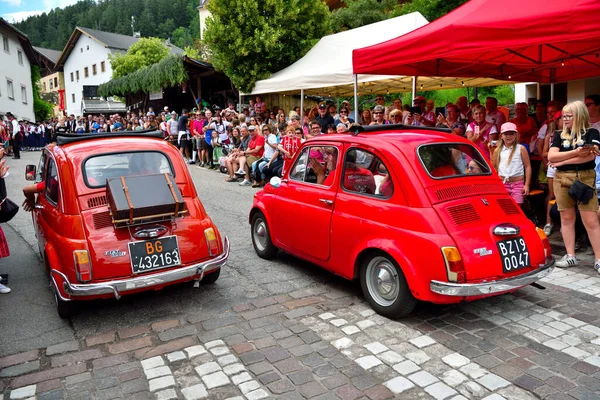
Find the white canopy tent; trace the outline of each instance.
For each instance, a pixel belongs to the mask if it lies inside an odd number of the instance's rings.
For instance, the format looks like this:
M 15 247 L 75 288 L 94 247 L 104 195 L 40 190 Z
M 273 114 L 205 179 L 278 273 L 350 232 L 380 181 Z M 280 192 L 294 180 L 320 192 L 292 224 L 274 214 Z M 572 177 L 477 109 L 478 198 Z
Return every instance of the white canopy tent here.
M 413 91 L 417 89 L 414 77 L 401 76 L 353 74 L 352 55 L 353 50 L 387 41 L 412 31 L 429 23 L 418 11 L 409 14 L 367 25 L 354 29 L 323 37 L 305 56 L 293 64 L 263 80 L 257 81 L 250 95 L 271 93 L 292 94 L 300 94 L 302 102 L 305 95 L 330 96 L 334 97 L 347 96 L 355 96 L 355 108 L 358 94 Z M 419 77 L 418 85 L 421 90 L 431 90 L 472 86 L 500 85 L 508 82 L 484 78 L 451 78 Z

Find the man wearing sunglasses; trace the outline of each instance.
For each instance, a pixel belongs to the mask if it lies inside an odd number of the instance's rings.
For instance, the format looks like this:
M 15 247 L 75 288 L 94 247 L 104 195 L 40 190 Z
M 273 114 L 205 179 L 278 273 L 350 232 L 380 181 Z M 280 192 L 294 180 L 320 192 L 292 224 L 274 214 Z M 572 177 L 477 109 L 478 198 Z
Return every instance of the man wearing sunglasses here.
M 327 130 L 327 126 L 331 124 L 334 124 L 334 119 L 327 111 L 327 107 L 325 103 L 320 103 L 318 107 L 318 114 L 319 114 L 315 119 L 321 126 L 321 132 L 326 132 Z M 311 133 L 312 135 L 312 131 L 311 129 Z

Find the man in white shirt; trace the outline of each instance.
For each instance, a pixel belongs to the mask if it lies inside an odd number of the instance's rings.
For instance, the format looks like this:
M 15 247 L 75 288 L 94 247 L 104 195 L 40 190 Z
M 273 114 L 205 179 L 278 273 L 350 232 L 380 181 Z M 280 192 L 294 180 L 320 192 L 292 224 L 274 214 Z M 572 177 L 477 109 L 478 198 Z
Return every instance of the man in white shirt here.
M 13 159 L 20 159 L 20 148 L 21 140 L 20 127 L 17 121 L 14 117 L 12 113 L 9 112 L 6 114 L 9 120 L 9 132 L 12 138 L 14 155 Z

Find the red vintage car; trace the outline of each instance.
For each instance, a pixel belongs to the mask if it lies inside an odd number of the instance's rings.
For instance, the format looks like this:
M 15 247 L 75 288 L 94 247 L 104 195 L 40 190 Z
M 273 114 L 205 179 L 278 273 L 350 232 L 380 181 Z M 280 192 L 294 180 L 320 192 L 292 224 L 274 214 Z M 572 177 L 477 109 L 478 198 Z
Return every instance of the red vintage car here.
M 38 167 L 27 166 L 25 179 L 37 181 L 39 190 L 33 211 L 33 218 L 39 247 L 53 287 L 59 315 L 66 318 L 72 313 L 74 300 L 88 300 L 102 298 L 119 298 L 124 295 L 151 290 L 158 290 L 168 285 L 191 280 L 204 283 L 215 283 L 229 255 L 229 243 L 226 237 L 223 241 L 218 230 L 202 206 L 187 168 L 177 149 L 164 140 L 161 132 L 121 132 L 117 134 L 65 135 L 59 136 L 56 144 L 49 145 L 43 150 Z M 126 217 L 119 219 L 119 204 L 108 205 L 118 195 L 107 191 L 108 183 L 112 182 L 116 188 L 124 181 L 121 197 L 126 198 L 124 207 L 130 207 L 131 219 L 126 209 Z M 159 197 L 166 192 L 166 200 Z M 169 208 L 176 203 L 176 209 Z
M 375 311 L 390 318 L 410 314 L 418 300 L 442 304 L 463 302 L 514 291 L 548 275 L 555 266 L 549 243 L 543 231 L 533 225 L 507 193 L 502 183 L 487 161 L 470 141 L 437 129 L 393 125 L 357 127 L 353 134 L 321 136 L 307 140 L 297 153 L 290 169 L 284 172 L 283 179 L 275 178 L 255 195 L 249 218 L 254 248 L 259 257 L 272 259 L 280 249 L 350 280 L 359 279 L 365 297 Z

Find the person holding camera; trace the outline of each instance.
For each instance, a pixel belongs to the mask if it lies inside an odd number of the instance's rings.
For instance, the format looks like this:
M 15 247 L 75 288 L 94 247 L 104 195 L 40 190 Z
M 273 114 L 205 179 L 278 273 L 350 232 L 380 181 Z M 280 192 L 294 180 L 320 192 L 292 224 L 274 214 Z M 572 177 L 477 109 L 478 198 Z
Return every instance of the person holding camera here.
M 594 268 L 600 275 L 600 225 L 597 214 L 598 208 L 598 201 L 596 187 L 595 157 L 600 154 L 600 132 L 596 129 L 591 127 L 589 114 L 584 103 L 579 100 L 566 105 L 562 111 L 563 129 L 561 134 L 555 134 L 548 156 L 549 165 L 556 168 L 554 179 L 554 191 L 561 222 L 561 231 L 567 252 L 556 264 L 557 267 L 565 268 L 577 265 L 579 263 L 575 255 L 575 231 L 576 211 L 577 207 L 588 235 L 588 238 L 593 249 L 595 259 Z

